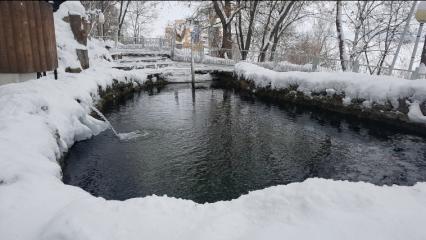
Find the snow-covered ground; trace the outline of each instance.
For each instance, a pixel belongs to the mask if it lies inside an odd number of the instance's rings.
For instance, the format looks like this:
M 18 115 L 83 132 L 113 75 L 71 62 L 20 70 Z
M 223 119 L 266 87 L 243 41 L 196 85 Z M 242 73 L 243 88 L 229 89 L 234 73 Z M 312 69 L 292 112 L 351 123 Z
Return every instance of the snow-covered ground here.
M 10 240 L 31 239 L 61 240 L 149 239 L 329 239 L 426 239 L 426 230 L 423 225 L 426 221 L 426 183 L 418 183 L 413 187 L 391 186 L 382 187 L 360 182 L 356 183 L 319 179 L 309 179 L 304 182 L 272 187 L 252 192 L 232 201 L 224 201 L 208 204 L 197 204 L 192 201 L 162 196 L 153 196 L 122 201 L 107 201 L 102 198 L 97 198 L 77 187 L 66 185 L 61 181 L 61 169 L 57 161 L 75 142 L 88 138 L 106 129 L 106 124 L 91 117 L 89 105 L 98 100 L 98 86 L 104 88 L 112 84 L 112 79 L 143 82 L 146 78 L 144 70 L 123 71 L 112 68 L 112 64 L 101 59 L 102 50 L 97 48 L 95 42 L 89 42 L 91 67 L 79 74 L 60 73 L 60 80 L 55 81 L 50 76 L 22 83 L 0 86 L 0 239 Z M 62 45 L 64 50 L 59 52 L 62 66 L 75 60 L 71 48 L 63 45 L 71 40 L 58 38 L 58 45 Z M 261 76 L 260 85 L 276 73 L 267 73 L 256 66 L 240 65 L 237 70 L 245 69 L 247 74 Z M 406 89 L 401 85 L 393 85 L 389 92 L 394 94 L 407 92 L 423 93 L 424 85 L 418 84 Z M 324 81 L 328 77 L 335 76 L 316 73 L 311 78 L 317 78 L 337 91 L 346 86 L 336 80 Z M 342 79 L 359 78 L 359 74 L 342 74 Z M 300 83 L 300 73 L 287 73 L 296 81 Z M 68 6 L 78 7 L 79 2 L 66 2 L 60 8 Z M 284 82 L 273 81 L 274 86 L 283 86 Z M 370 89 L 368 85 L 361 88 L 359 94 Z M 55 15 L 56 25 L 61 20 Z M 311 81 L 306 87 L 315 87 Z M 418 99 L 424 99 L 422 94 Z
M 274 71 L 281 72 L 296 71 L 307 72 L 311 72 L 312 70 L 312 64 L 307 64 L 303 65 L 293 64 L 289 62 L 285 61 L 280 61 L 282 62 L 261 62 L 257 63 L 257 65 Z

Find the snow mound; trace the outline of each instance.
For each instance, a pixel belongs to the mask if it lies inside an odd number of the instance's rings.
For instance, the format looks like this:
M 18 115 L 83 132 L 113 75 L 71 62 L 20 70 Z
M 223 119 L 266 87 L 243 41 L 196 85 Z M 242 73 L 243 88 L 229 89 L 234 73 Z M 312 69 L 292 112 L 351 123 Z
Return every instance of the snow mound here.
M 258 65 L 265 68 L 279 72 L 297 71 L 306 72 L 311 72 L 313 67 L 312 64 L 308 64 L 300 65 L 291 63 L 287 61 L 282 61 L 278 62 L 260 62 L 256 64 Z
M 77 15 L 84 16 L 86 15 L 84 6 L 78 1 L 65 1 L 65 2 L 61 4 L 59 9 L 56 11 L 55 16 L 61 19 L 62 19 L 66 16 L 71 15 Z

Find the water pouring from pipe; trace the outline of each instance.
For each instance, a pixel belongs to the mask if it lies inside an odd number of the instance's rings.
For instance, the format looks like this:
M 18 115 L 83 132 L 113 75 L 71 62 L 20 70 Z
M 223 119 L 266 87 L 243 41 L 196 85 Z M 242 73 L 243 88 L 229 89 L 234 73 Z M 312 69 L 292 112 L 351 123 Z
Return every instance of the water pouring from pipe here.
M 96 107 L 92 106 L 89 107 L 100 116 L 112 131 L 116 137 L 120 140 L 129 140 L 134 139 L 140 137 L 146 136 L 149 134 L 146 132 L 142 133 L 138 130 L 127 133 L 118 133 L 109 121 Z

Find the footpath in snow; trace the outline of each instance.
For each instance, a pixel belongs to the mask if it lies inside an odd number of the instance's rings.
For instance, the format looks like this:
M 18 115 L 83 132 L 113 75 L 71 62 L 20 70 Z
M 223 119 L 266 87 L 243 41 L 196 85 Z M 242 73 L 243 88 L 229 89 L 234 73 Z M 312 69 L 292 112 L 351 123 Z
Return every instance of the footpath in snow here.
M 356 183 L 319 179 L 309 179 L 304 182 L 272 187 L 252 192 L 232 201 L 224 201 L 208 204 L 197 204 L 192 201 L 163 196 L 153 196 L 122 201 L 110 201 L 92 196 L 80 188 L 63 184 L 58 159 L 77 141 L 89 138 L 106 129 L 105 123 L 90 116 L 89 105 L 99 100 L 98 87 L 105 88 L 113 83 L 113 78 L 119 81 L 146 81 L 144 70 L 124 71 L 112 69 L 111 64 L 92 55 L 90 60 L 93 67 L 78 74 L 60 73 L 60 80 L 56 81 L 49 77 L 22 83 L 0 86 L 0 239 L 11 240 L 45 240 L 168 239 L 301 239 L 426 239 L 426 230 L 423 225 L 426 221 L 426 183 L 418 183 L 414 186 L 377 186 L 367 183 Z M 327 76 L 320 73 L 311 77 L 324 81 L 318 86 L 347 91 L 350 86 L 340 85 L 338 81 L 326 80 Z M 275 79 L 262 71 L 257 73 L 264 77 L 257 84 L 272 83 L 275 88 L 288 84 Z M 315 87 L 314 83 L 300 79 L 300 73 L 289 73 L 300 86 Z M 60 6 L 64 12 L 69 8 L 82 9 L 80 2 L 66 2 Z M 61 18 L 55 15 L 56 33 L 69 31 L 60 27 Z M 408 89 L 401 85 L 401 89 L 390 89 L 391 93 L 404 93 Z M 72 52 L 60 52 L 63 61 L 64 56 L 75 57 Z M 58 39 L 58 45 L 64 46 L 68 40 Z M 364 89 L 368 91 L 368 86 L 359 86 Z M 361 75 L 353 75 L 357 79 Z M 423 93 L 416 89 L 415 93 Z

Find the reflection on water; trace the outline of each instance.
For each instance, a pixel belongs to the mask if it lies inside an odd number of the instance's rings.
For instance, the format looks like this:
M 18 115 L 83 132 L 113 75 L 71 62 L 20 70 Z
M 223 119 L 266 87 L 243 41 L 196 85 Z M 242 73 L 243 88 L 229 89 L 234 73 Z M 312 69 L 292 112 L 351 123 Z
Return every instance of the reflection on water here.
M 363 124 L 352 120 L 346 120 L 329 113 L 307 111 L 294 106 L 276 106 L 253 99 L 239 96 L 228 90 L 198 89 L 193 91 L 186 85 L 171 85 L 161 91 L 157 90 L 135 96 L 123 104 L 111 106 L 105 114 L 119 132 L 130 132 L 137 130 L 148 134 L 143 137 L 121 142 L 108 130 L 91 139 L 74 145 L 65 160 L 64 183 L 79 186 L 97 196 L 119 200 L 155 194 L 173 196 L 201 202 L 233 199 L 250 191 L 276 185 L 302 181 L 307 178 L 316 177 L 355 181 L 365 181 L 380 185 L 387 184 L 411 185 L 418 181 L 426 181 L 426 143 L 424 138 L 403 134 L 380 126 Z

